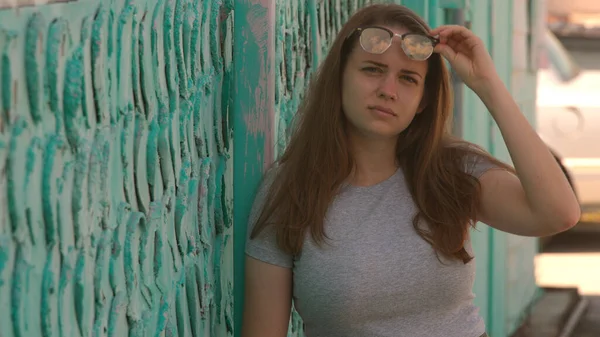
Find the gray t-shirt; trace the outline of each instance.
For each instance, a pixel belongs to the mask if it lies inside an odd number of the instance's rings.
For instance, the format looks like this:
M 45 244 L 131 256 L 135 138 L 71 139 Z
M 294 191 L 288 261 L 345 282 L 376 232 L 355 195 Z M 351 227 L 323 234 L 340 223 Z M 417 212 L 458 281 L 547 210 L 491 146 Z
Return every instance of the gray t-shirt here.
M 393 176 L 378 184 L 368 187 L 344 186 L 331 205 L 324 223 L 327 242 L 321 247 L 317 246 L 308 233 L 300 256 L 291 256 L 281 251 L 275 243 L 274 231 L 267 227 L 257 238 L 247 241 L 245 254 L 267 263 L 293 269 L 293 298 L 295 307 L 305 323 L 306 337 L 365 337 L 369 336 L 454 337 L 479 337 L 485 332 L 485 325 L 473 300 L 475 296 L 472 290 L 475 277 L 475 259 L 467 263 L 441 258 L 441 264 L 432 247 L 416 233 L 411 221 L 418 210 L 410 195 L 402 170 L 398 170 Z M 267 176 L 257 194 L 250 217 L 250 232 L 261 208 L 271 179 Z M 491 164 L 480 161 L 468 171 L 477 177 L 490 168 Z M 465 248 L 473 256 L 471 242 L 467 241 Z

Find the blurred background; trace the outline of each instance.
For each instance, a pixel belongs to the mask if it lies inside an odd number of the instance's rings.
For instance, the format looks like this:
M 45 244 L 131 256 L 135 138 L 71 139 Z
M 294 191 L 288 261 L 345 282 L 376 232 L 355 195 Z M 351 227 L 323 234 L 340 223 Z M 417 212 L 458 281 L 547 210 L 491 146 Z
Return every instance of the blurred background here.
M 566 289 L 572 288 L 571 297 L 576 297 L 575 289 L 581 297 L 577 300 L 571 300 L 572 308 L 571 320 L 565 324 L 564 332 L 576 336 L 600 336 L 600 94 L 600 1 L 578 0 L 569 1 L 549 0 L 547 4 L 546 25 L 546 52 L 538 70 L 536 109 L 536 125 L 539 133 L 560 161 L 576 192 L 582 207 L 581 223 L 567 232 L 550 238 L 541 238 L 539 252 L 535 259 L 536 279 L 539 286 L 564 291 L 551 294 L 557 302 L 563 301 L 560 297 L 568 298 Z

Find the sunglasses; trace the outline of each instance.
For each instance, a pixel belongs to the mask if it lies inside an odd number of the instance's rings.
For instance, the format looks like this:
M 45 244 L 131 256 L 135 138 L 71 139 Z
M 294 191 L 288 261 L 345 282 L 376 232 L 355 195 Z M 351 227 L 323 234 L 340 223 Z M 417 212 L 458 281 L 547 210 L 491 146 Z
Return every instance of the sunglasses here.
M 410 59 L 420 61 L 425 61 L 433 54 L 434 48 L 440 41 L 433 37 L 418 33 L 413 33 L 397 34 L 385 27 L 371 26 L 369 27 L 357 28 L 349 37 L 358 31 L 360 45 L 364 51 L 374 54 L 382 54 L 389 49 L 392 44 L 394 37 L 399 37 L 401 41 L 401 47 L 404 52 Z

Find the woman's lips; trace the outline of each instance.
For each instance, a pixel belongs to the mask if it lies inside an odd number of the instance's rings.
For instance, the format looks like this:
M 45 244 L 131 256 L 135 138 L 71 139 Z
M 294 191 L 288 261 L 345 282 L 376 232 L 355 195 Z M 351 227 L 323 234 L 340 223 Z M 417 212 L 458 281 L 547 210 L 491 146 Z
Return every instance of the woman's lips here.
M 368 108 L 371 110 L 375 110 L 379 112 L 393 116 L 397 116 L 396 115 L 391 109 L 377 105 L 373 106 L 369 106 Z

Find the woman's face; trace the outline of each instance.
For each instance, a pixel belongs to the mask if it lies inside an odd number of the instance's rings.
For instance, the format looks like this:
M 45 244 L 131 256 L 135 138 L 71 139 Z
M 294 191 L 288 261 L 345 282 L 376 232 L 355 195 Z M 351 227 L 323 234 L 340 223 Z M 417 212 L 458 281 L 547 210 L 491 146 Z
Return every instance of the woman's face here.
M 395 138 L 408 127 L 416 114 L 420 112 L 424 89 L 424 84 L 428 66 L 427 61 L 415 61 L 408 58 L 403 52 L 400 39 L 395 36 L 391 47 L 382 54 L 371 54 L 364 51 L 358 42 L 349 56 L 342 78 L 342 105 L 344 113 L 349 122 L 350 132 L 356 136 L 372 138 Z M 407 30 L 400 27 L 386 27 L 398 34 L 405 34 Z

